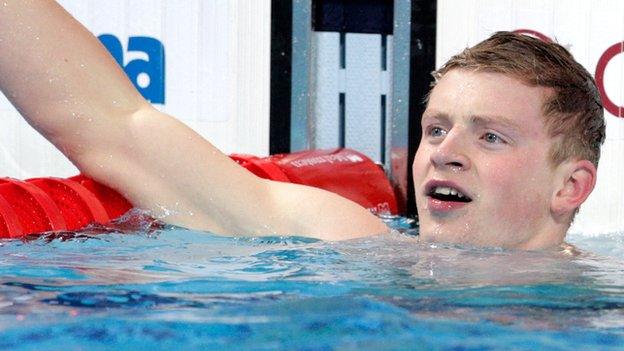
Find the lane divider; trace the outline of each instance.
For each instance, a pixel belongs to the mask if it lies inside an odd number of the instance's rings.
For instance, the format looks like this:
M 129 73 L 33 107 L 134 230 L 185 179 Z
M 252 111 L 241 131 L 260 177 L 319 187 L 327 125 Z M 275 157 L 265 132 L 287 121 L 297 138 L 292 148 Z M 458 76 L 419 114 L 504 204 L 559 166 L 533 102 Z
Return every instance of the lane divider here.
M 279 154 L 261 158 L 249 155 L 234 154 L 229 156 L 256 175 L 263 178 L 312 186 L 324 189 L 338 194 L 355 202 L 377 214 L 398 214 L 398 210 L 396 198 L 393 188 L 382 167 L 363 154 L 347 148 L 339 148 L 326 150 L 313 150 L 284 154 Z
M 75 231 L 91 223 L 106 223 L 121 216 L 132 208 L 132 204 L 116 191 L 83 175 L 67 178 L 44 177 L 28 179 L 24 181 L 11 178 L 0 178 L 0 238 L 18 238 L 29 234 L 64 230 Z M 261 158 L 252 155 L 234 154 L 230 156 L 236 162 L 259 177 L 279 181 L 308 185 L 334 192 L 360 204 L 375 213 L 397 214 L 397 204 L 393 189 L 382 168 L 364 155 L 349 149 L 334 149 L 306 151 L 288 154 L 282 154 Z

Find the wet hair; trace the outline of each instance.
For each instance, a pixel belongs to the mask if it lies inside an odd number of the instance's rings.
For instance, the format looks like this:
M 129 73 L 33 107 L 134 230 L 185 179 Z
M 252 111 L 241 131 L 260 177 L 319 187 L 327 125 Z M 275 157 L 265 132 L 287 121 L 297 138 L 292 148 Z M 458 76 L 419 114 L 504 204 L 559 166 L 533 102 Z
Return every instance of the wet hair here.
M 553 141 L 550 152 L 550 158 L 554 167 L 569 159 L 577 160 L 587 159 L 597 166 L 600 156 L 600 148 L 605 138 L 605 125 L 601 100 L 594 79 L 586 69 L 578 63 L 564 47 L 556 43 L 543 41 L 526 35 L 509 32 L 497 32 L 487 39 L 453 57 L 438 70 L 433 72 L 434 80 L 432 87 L 449 71 L 455 69 L 462 69 L 504 74 L 515 78 L 529 86 L 550 88 L 542 108 L 545 119 L 544 123 Z

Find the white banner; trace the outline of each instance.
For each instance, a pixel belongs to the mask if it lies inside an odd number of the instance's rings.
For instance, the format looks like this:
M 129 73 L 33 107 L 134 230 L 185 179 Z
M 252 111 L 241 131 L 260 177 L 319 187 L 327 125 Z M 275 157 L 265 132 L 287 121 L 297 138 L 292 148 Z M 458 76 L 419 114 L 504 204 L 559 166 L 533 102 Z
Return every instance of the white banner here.
M 270 23 L 270 0 L 189 0 L 185 1 L 163 0 L 60 0 L 61 4 L 103 42 L 144 96 L 158 108 L 180 119 L 197 131 L 226 153 L 235 152 L 267 156 L 269 145 Z M 52 146 L 34 131 L 15 111 L 4 96 L 0 95 L 0 116 L 3 126 L 0 130 L 0 176 L 23 178 L 38 176 L 69 176 L 77 173 L 76 169 Z

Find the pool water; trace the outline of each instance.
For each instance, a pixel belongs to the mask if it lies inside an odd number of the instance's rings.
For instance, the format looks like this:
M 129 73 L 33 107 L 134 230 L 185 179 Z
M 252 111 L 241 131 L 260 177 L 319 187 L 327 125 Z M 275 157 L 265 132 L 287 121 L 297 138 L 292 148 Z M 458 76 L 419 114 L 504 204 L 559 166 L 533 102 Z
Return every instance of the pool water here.
M 380 237 L 333 243 L 296 237 L 250 238 L 223 237 L 159 224 L 135 211 L 116 224 L 88 228 L 78 233 L 60 233 L 0 242 L 0 349 L 5 350 L 154 350 L 187 349 L 312 350 L 475 349 L 561 350 L 572 349 L 624 349 L 624 234 L 587 238 L 575 236 L 571 239 L 580 251 L 528 252 L 419 243 L 408 219 L 388 220 L 397 231 Z

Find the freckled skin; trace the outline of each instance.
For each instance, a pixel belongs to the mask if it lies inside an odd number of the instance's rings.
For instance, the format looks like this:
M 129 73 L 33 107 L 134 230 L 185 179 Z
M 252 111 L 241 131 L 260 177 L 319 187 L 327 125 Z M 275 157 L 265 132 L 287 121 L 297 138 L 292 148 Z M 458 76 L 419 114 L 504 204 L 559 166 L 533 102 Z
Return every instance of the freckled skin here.
M 530 248 L 534 240 L 558 242 L 562 231 L 553 220 L 550 211 L 551 199 L 560 180 L 554 167 L 549 163 L 548 154 L 551 141 L 543 122 L 542 105 L 548 91 L 544 88 L 526 86 L 519 81 L 501 74 L 458 70 L 453 70 L 444 75 L 432 91 L 427 108 L 423 116 L 423 136 L 413 164 L 414 183 L 422 238 L 428 241 L 457 242 L 491 246 Z M 472 199 L 467 205 L 450 212 L 436 212 L 429 207 L 425 184 L 432 179 L 451 181 L 463 188 Z M 488 116 L 494 123 L 475 123 L 472 116 Z M 498 119 L 507 119 L 515 128 L 497 124 Z

